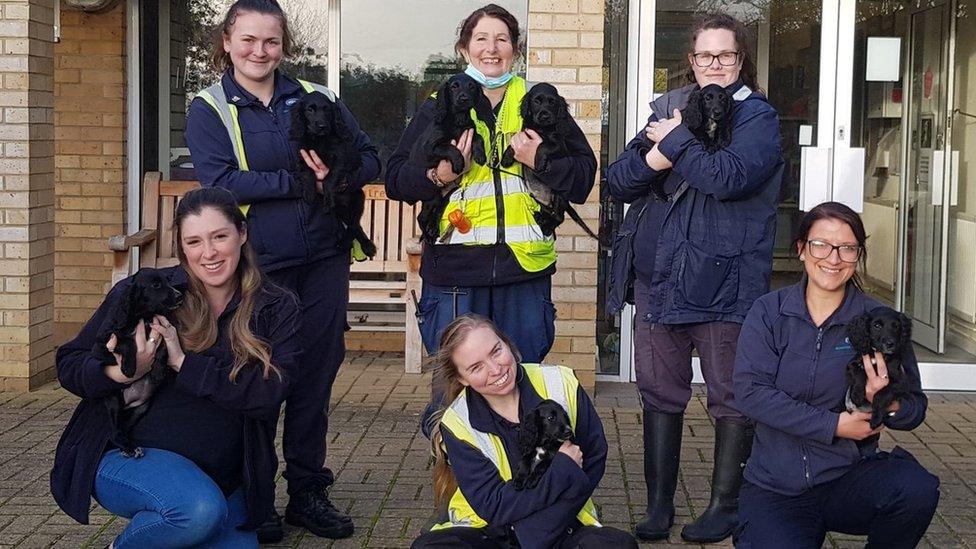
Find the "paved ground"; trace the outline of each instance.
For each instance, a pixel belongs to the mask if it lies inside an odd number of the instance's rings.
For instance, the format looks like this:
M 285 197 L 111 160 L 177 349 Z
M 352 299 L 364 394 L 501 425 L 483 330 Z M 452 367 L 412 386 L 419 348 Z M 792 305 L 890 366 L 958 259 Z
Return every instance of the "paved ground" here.
M 329 442 L 329 464 L 339 476 L 332 493 L 335 503 L 353 515 L 357 528 L 354 538 L 333 543 L 290 528 L 281 547 L 407 547 L 428 517 L 431 507 L 430 474 L 427 445 L 416 426 L 425 401 L 429 376 L 404 375 L 401 356 L 391 354 L 360 354 L 352 356 L 336 382 Z M 56 385 L 28 394 L 0 393 L 0 547 L 104 547 L 126 523 L 95 507 L 90 526 L 78 525 L 58 510 L 48 493 L 48 471 L 56 443 L 77 399 Z M 976 547 L 976 395 L 933 394 L 927 422 L 914 432 L 897 434 L 897 442 L 912 452 L 942 479 L 942 496 L 938 512 L 923 545 L 927 547 Z M 606 524 L 629 529 L 642 512 L 644 500 L 641 472 L 641 438 L 640 413 L 632 385 L 599 384 L 595 398 L 605 425 L 610 446 L 608 471 L 594 499 Z M 678 497 L 678 522 L 666 547 L 690 547 L 679 540 L 678 531 L 707 504 L 713 432 L 701 398 L 695 397 L 686 421 Z M 856 537 L 830 536 L 828 547 L 859 547 L 864 543 Z M 279 508 L 286 502 L 283 492 L 279 492 Z

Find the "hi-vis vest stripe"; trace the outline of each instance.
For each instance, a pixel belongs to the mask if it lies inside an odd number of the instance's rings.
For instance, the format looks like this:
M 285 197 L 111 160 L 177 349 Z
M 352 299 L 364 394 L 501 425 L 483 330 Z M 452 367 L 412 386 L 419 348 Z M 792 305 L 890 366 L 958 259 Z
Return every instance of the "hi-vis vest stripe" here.
M 225 127 L 231 140 L 233 152 L 238 164 L 239 170 L 248 171 L 249 169 L 240 128 L 237 106 L 228 101 L 221 82 L 217 83 L 197 93 L 197 95 L 203 99 L 216 111 Z M 297 80 L 306 92 L 319 91 L 328 97 L 330 101 L 335 101 L 335 94 L 323 85 L 302 80 Z M 240 208 L 246 217 L 250 205 L 242 204 Z
M 502 479 L 506 482 L 512 480 L 512 470 L 501 439 L 496 435 L 474 429 L 471 424 L 465 389 L 445 411 L 441 420 L 441 428 L 447 428 L 457 438 L 479 449 L 497 468 Z M 557 402 L 566 410 L 571 422 L 571 427 L 575 430 L 577 418 L 577 394 L 579 383 L 572 370 L 563 366 L 532 364 L 524 364 L 523 368 L 536 392 L 544 399 L 548 398 Z M 476 514 L 458 487 L 448 505 L 448 522 L 434 525 L 431 529 L 436 530 L 454 527 L 468 527 L 479 528 L 487 526 L 487 522 Z M 577 515 L 577 519 L 585 526 L 600 526 L 593 500 L 589 499 Z
M 486 144 L 489 167 L 472 162 L 471 169 L 462 176 L 459 186 L 451 195 L 440 221 L 440 235 L 444 234 L 450 226 L 448 215 L 455 210 L 461 210 L 472 224 L 472 230 L 465 235 L 456 230 L 441 244 L 490 245 L 503 243 L 509 246 L 521 267 L 528 272 L 540 272 L 556 262 L 554 238 L 544 236 L 533 215 L 541 208 L 529 193 L 522 179 L 522 164 L 516 163 L 497 172 L 491 166 L 499 166 L 500 159 L 512 136 L 522 130 L 520 107 L 528 86 L 523 78 L 513 77 L 509 83 L 499 112 L 493 133 L 476 115 L 473 108 L 471 114 L 476 130 Z M 496 196 L 495 176 L 500 178 L 500 208 Z

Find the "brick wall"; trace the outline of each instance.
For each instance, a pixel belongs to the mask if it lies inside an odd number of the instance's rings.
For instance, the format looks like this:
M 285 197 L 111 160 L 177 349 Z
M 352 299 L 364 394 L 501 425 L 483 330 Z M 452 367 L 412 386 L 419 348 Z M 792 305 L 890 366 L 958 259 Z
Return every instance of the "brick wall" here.
M 56 191 L 57 208 L 55 215 L 56 228 L 54 284 L 55 321 L 55 341 L 59 344 L 73 337 L 103 299 L 111 277 L 112 255 L 107 250 L 107 237 L 124 232 L 125 156 L 125 11 L 123 2 L 108 12 L 95 14 L 65 9 L 61 13 L 61 41 L 55 45 L 54 96 Z
M 54 162 L 52 97 L 54 0 L 8 1 L 0 2 L 0 41 L 3 47 L 0 62 L 0 116 L 0 276 L 0 389 L 27 390 L 38 386 L 53 378 L 53 318 Z
M 604 10 L 604 0 L 529 0 L 528 63 L 528 80 L 552 82 L 568 100 L 575 118 L 595 151 L 600 151 Z M 597 355 L 595 327 L 597 288 L 597 242 L 585 234 L 577 225 L 568 219 L 557 232 L 557 272 L 553 279 L 552 296 L 557 308 L 556 341 L 546 361 L 573 367 L 586 388 L 593 388 Z M 599 222 L 599 188 L 595 185 L 587 204 L 575 207 L 595 233 Z

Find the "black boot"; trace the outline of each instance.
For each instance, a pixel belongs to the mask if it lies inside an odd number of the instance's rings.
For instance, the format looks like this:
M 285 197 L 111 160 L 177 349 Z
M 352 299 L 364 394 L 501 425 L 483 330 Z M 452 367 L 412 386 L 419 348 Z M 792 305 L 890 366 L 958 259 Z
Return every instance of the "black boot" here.
M 682 436 L 683 415 L 644 411 L 643 416 L 644 465 L 644 474 L 647 492 L 647 515 L 635 526 L 635 534 L 641 540 L 650 541 L 668 538 L 670 529 L 674 521 L 674 496 L 676 488 Z
M 693 523 L 687 525 L 682 529 L 681 536 L 685 541 L 700 543 L 713 543 L 721 541 L 732 535 L 737 524 L 738 514 L 738 499 L 742 481 L 743 470 L 751 451 L 754 430 L 749 425 L 728 420 L 718 420 L 715 427 L 714 464 L 710 505 Z
M 281 517 L 276 510 L 273 510 L 270 516 L 257 528 L 256 532 L 259 544 L 268 544 L 277 543 L 282 540 L 284 535 L 282 521 Z
M 333 539 L 343 539 L 351 536 L 355 530 L 351 518 L 335 507 L 329 500 L 325 484 L 319 483 L 312 483 L 292 496 L 286 508 L 285 521 L 290 525 L 304 527 L 317 536 Z

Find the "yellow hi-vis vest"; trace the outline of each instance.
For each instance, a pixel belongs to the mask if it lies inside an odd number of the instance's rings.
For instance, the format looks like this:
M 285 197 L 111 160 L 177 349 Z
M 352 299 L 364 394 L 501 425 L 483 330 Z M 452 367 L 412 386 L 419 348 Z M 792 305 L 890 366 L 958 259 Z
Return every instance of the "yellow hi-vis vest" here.
M 471 426 L 465 388 L 444 412 L 440 424 L 442 428 L 447 428 L 453 436 L 477 448 L 494 464 L 503 480 L 507 482 L 512 479 L 512 470 L 501 439 L 492 433 L 478 431 Z M 523 368 L 532 386 L 543 399 L 552 399 L 561 405 L 566 410 L 571 422 L 571 427 L 575 430 L 577 419 L 577 394 L 579 383 L 571 368 L 556 365 L 524 364 Z M 437 530 L 454 527 L 466 527 L 481 528 L 486 526 L 487 522 L 476 514 L 458 487 L 448 505 L 448 522 L 434 525 L 430 530 Z M 592 499 L 588 499 L 576 517 L 584 526 L 601 526 Z
M 246 156 L 239 122 L 238 109 L 236 105 L 228 101 L 221 82 L 217 83 L 198 92 L 197 95 L 206 101 L 217 113 L 225 127 L 231 140 L 233 152 L 238 164 L 239 171 L 250 171 Z M 330 101 L 335 102 L 335 94 L 325 86 L 320 84 L 298 79 L 298 81 L 307 94 L 317 90 L 324 94 Z M 363 252 L 358 242 L 354 240 L 353 244 L 352 257 L 358 261 L 362 261 L 367 258 Z M 249 204 L 241 204 L 240 208 L 243 214 L 247 216 L 250 206 Z
M 523 123 L 520 112 L 521 102 L 527 91 L 526 80 L 514 76 L 508 84 L 493 133 L 471 110 L 476 129 L 486 145 L 487 166 L 472 162 L 471 169 L 462 176 L 458 188 L 451 195 L 440 221 L 439 231 L 442 236 L 450 225 L 448 215 L 455 210 L 461 210 L 471 223 L 471 230 L 465 234 L 455 229 L 444 244 L 487 245 L 504 244 L 509 246 L 520 265 L 526 272 L 540 272 L 556 262 L 554 238 L 544 236 L 533 215 L 540 207 L 530 194 L 522 178 L 522 165 L 518 162 L 507 168 L 500 167 L 500 159 L 513 135 L 521 131 Z

